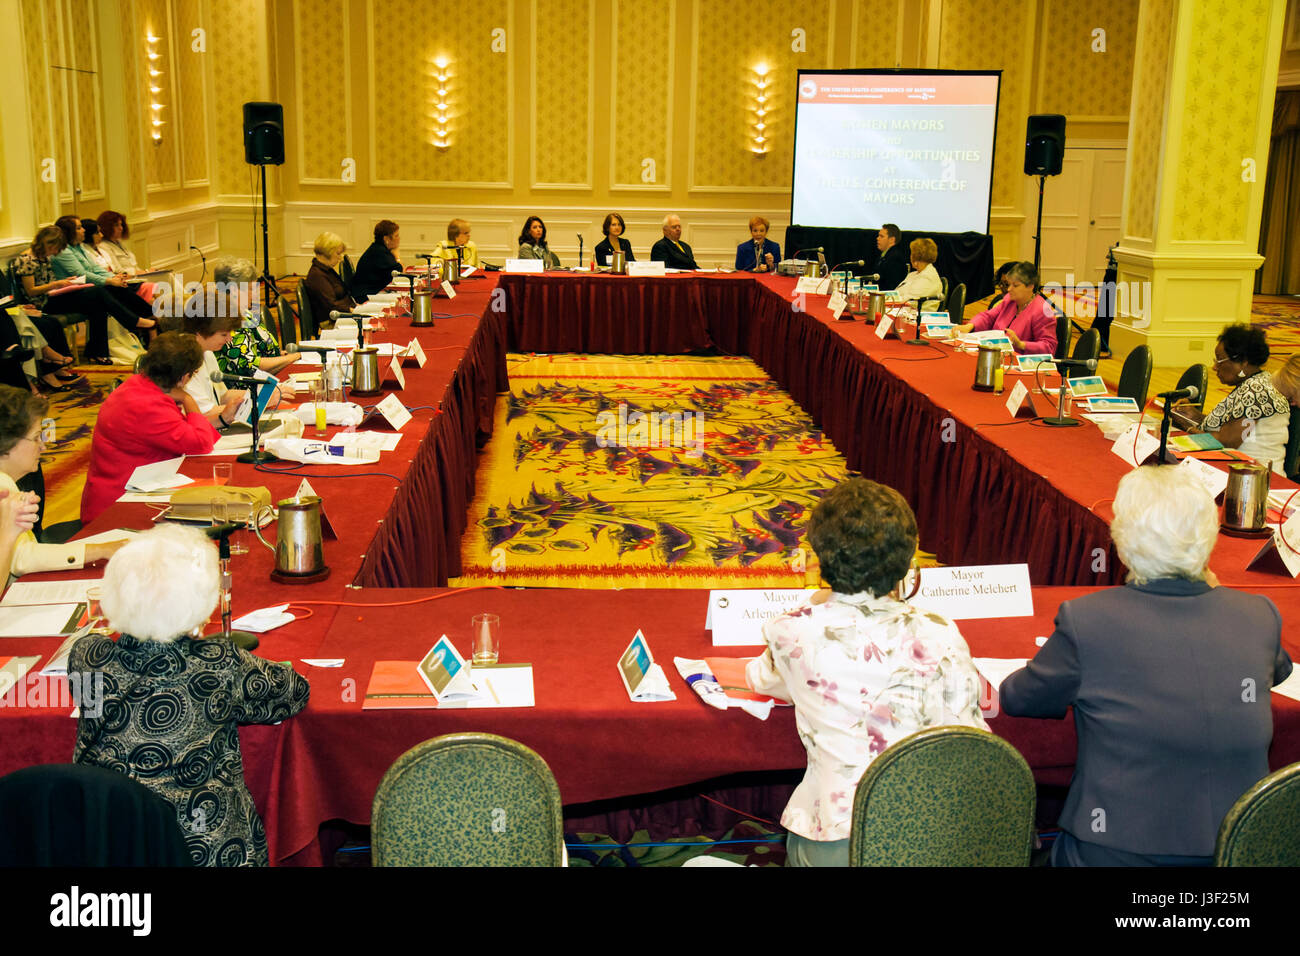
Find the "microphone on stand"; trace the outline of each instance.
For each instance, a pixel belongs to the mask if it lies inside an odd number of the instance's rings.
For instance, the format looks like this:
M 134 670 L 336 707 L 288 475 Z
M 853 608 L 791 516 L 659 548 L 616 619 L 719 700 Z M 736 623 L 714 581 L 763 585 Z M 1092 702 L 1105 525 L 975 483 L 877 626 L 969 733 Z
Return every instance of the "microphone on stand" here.
M 273 454 L 259 449 L 260 408 L 254 397 L 253 411 L 249 417 L 252 430 L 252 443 L 251 450 L 235 457 L 238 462 L 257 464 L 278 459 Z M 264 380 L 244 376 L 230 375 L 214 370 L 208 377 L 214 383 L 231 385 L 249 389 L 252 395 L 256 397 L 258 388 L 265 384 Z
M 201 250 L 196 246 L 191 244 L 188 248 L 198 254 L 201 260 L 202 266 L 202 273 L 199 281 L 202 283 L 206 276 L 206 258 Z
M 583 247 L 584 241 L 582 234 L 576 234 L 579 242 L 579 249 L 578 264 L 580 270 L 584 263 Z
M 1160 446 L 1157 463 L 1162 464 L 1166 463 L 1168 436 L 1174 415 L 1173 406 L 1176 401 L 1184 399 L 1195 402 L 1199 396 L 1199 388 L 1193 384 L 1186 387 L 1170 391 L 1159 393 L 1158 397 L 1165 399 L 1165 413 L 1162 417 L 1161 423 Z
M 227 374 L 220 371 L 212 371 L 209 376 L 210 381 L 214 383 L 254 389 L 260 388 L 263 382 L 256 378 Z
M 845 266 L 852 267 L 865 267 L 865 261 L 861 259 L 842 262 L 832 268 L 831 273 L 832 275 L 841 268 Z M 844 281 L 844 294 L 847 299 L 848 293 L 848 275 L 846 274 Z
M 1180 400 L 1196 401 L 1199 396 L 1199 389 L 1194 385 L 1189 385 L 1180 389 L 1159 393 L 1158 397 L 1166 399 L 1166 406 Z
M 283 348 L 283 352 L 288 353 L 296 352 L 301 353 L 308 352 L 312 352 L 320 355 L 323 361 L 329 351 L 336 351 L 334 348 L 326 346 L 312 345 L 300 343 L 288 343 Z
M 1042 419 L 1043 423 L 1050 426 L 1058 427 L 1077 426 L 1081 424 L 1080 420 L 1065 414 L 1064 403 L 1069 380 L 1065 374 L 1061 374 L 1061 384 L 1058 392 L 1057 409 L 1057 414 L 1052 417 Z M 1053 359 L 1053 364 L 1057 367 L 1058 373 L 1063 368 L 1080 368 L 1090 371 L 1094 371 L 1098 363 L 1096 359 L 1079 360 L 1080 359 Z M 1167 430 L 1167 425 L 1163 427 Z

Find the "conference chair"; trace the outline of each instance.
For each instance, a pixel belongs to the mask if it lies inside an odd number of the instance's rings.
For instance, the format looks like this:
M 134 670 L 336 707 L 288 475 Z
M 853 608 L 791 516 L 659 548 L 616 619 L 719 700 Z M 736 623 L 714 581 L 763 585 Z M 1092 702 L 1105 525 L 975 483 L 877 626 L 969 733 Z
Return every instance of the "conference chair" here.
M 1198 398 L 1189 404 L 1195 407 L 1198 412 L 1203 412 L 1208 386 L 1208 368 L 1202 364 L 1194 364 L 1187 369 L 1179 379 L 1176 385 L 1176 389 L 1181 389 L 1190 386 L 1195 386 L 1198 391 Z
M 340 265 L 340 270 L 339 274 L 345 288 L 349 288 L 355 271 L 349 256 L 345 254 Z
M 961 324 L 964 320 L 964 312 L 966 300 L 966 287 L 964 283 L 958 283 L 951 291 L 947 299 L 947 309 L 951 321 L 955 324 Z
M 1145 407 L 1153 369 L 1153 360 L 1150 347 L 1144 344 L 1134 348 L 1124 361 L 1116 391 L 1117 396 L 1134 399 L 1139 408 Z
M 294 313 L 285 296 L 281 296 L 277 302 L 278 331 L 281 347 L 287 344 L 295 343 L 299 341 L 296 331 Z
M 1219 828 L 1214 856 L 1214 866 L 1300 866 L 1300 777 L 1300 763 L 1293 763 L 1263 778 L 1238 799 L 1226 815 Z
M 1056 322 L 1056 348 L 1053 354 L 1055 359 L 1063 359 L 1068 356 L 1072 334 L 1072 326 L 1069 319 L 1061 308 L 1050 298 L 1043 296 L 1053 312 Z
M 1290 412 L 1288 431 L 1288 441 L 1285 449 L 1283 467 L 1285 476 L 1294 481 L 1300 473 L 1300 407 L 1292 406 Z
M 564 860 L 564 840 L 560 793 L 549 767 L 535 752 L 518 742 L 487 733 L 460 733 L 441 736 L 418 744 L 397 759 L 381 779 L 372 806 L 372 859 L 375 866 L 561 866 Z
M 63 328 L 74 330 L 66 337 L 75 363 L 80 365 L 80 358 L 76 340 L 76 327 L 81 326 L 88 330 L 88 316 L 77 313 L 47 313 L 56 319 Z M 0 298 L 12 294 L 16 305 L 31 304 L 17 271 L 18 257 L 12 257 L 4 271 L 8 289 L 0 289 Z
M 1083 361 L 1098 359 L 1100 348 L 1100 334 L 1098 330 L 1091 328 L 1082 334 L 1075 344 L 1070 358 Z M 1071 378 L 1098 374 L 1083 367 L 1071 367 L 1066 377 Z
M 191 866 L 184 834 L 177 821 L 177 809 L 137 781 L 121 773 L 95 766 L 72 764 L 53 764 L 28 767 L 0 778 L 0 867 L 21 866 L 89 867 L 128 866 Z
M 960 726 L 942 726 L 913 733 L 883 751 L 863 774 L 855 795 L 849 848 L 850 866 L 1028 866 L 1034 835 L 1035 786 L 1029 766 L 1013 746 L 990 732 Z
M 303 339 L 316 339 L 320 319 L 313 315 L 309 299 L 307 295 L 304 280 L 299 280 L 296 287 L 296 292 L 300 334 Z

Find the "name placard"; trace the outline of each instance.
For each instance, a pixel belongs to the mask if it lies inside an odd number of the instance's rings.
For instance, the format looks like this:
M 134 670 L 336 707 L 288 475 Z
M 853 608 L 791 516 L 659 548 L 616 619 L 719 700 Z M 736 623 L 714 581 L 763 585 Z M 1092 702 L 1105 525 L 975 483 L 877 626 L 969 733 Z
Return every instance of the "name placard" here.
M 666 275 L 666 264 L 662 261 L 634 261 L 627 263 L 628 275 L 633 276 L 661 276 Z
M 1135 424 L 1124 431 L 1111 447 L 1112 452 L 1133 467 L 1139 467 L 1146 459 L 1159 450 L 1160 442 L 1150 431 L 1143 427 L 1138 434 L 1139 426 Z
M 449 300 L 455 298 L 457 294 L 452 284 L 448 281 L 443 280 L 441 284 L 441 289 L 448 298 Z
M 1178 467 L 1195 475 L 1214 498 L 1225 492 L 1228 482 L 1228 474 L 1197 459 L 1189 457 L 1181 460 Z M 1293 540 L 1290 535 L 1290 529 L 1288 528 L 1288 540 Z
M 427 360 L 427 356 L 423 349 L 421 344 L 417 338 L 413 338 L 405 350 L 407 357 L 414 358 L 419 368 L 423 368 Z
M 402 403 L 395 394 L 390 394 L 374 407 L 385 417 L 393 429 L 398 431 L 413 418 L 411 413 Z
M 835 319 L 839 319 L 849 303 L 838 289 L 831 295 L 828 305 Z
M 507 273 L 540 273 L 544 272 L 544 264 L 542 260 L 536 259 L 508 259 L 504 261 L 503 271 Z
M 1033 605 L 1027 564 L 923 568 L 920 573 L 920 590 L 909 602 L 913 605 L 942 615 L 952 620 L 962 620 L 1005 617 L 1033 616 Z
M 825 295 L 830 293 L 830 284 L 832 280 L 830 276 L 823 278 L 807 276 L 802 276 L 797 281 L 794 293 L 799 294 L 808 294 Z
M 713 646 L 760 646 L 764 644 L 762 629 L 764 623 L 804 604 L 813 592 L 802 589 L 744 589 L 740 590 L 711 590 L 704 629 L 712 631 Z
M 405 382 L 404 373 L 402 369 L 402 360 L 400 356 L 394 355 L 390 364 L 390 370 L 397 381 L 399 389 L 404 390 L 405 386 Z
M 1010 392 L 1005 406 L 1013 419 L 1018 415 L 1021 408 L 1029 394 L 1029 390 L 1023 381 L 1016 381 Z
M 893 317 L 888 315 L 882 315 L 877 321 L 875 327 L 875 335 L 882 340 L 888 335 L 893 325 Z

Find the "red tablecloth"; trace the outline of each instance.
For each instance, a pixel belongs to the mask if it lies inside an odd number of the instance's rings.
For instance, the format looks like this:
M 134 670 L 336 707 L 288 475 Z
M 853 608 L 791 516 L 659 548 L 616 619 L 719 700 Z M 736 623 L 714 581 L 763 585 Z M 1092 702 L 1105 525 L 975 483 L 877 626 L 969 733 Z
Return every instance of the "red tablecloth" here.
M 394 586 L 443 582 L 458 570 L 459 537 L 473 490 L 476 443 L 490 432 L 494 397 L 506 387 L 504 352 L 546 329 L 550 351 L 598 345 L 634 352 L 637 340 L 677 352 L 707 343 L 756 358 L 812 413 L 856 469 L 902 489 L 917 510 L 924 543 L 950 563 L 1028 561 L 1036 581 L 1106 584 L 1122 577 L 1106 534 L 1107 500 L 1126 468 L 1091 425 L 1056 432 L 1027 424 L 994 427 L 1007 420 L 1002 397 L 972 392 L 973 358 L 880 340 L 862 323 L 835 322 L 819 297 L 791 301 L 792 279 L 683 275 L 659 280 L 596 276 L 514 276 L 502 280 L 519 297 L 503 312 L 491 308 L 494 278 L 462 283 L 460 296 L 441 311 L 471 313 L 416 332 L 431 359 L 424 370 L 408 369 L 403 402 L 416 408 L 399 447 L 374 467 L 304 467 L 299 475 L 235 465 L 235 484 L 267 484 L 276 499 L 292 494 L 304 473 L 321 495 L 340 540 L 325 543 L 331 578 L 312 585 L 279 588 L 268 580 L 273 558 L 261 545 L 234 561 L 236 613 L 288 600 L 382 603 L 429 594 L 376 587 L 349 589 L 349 583 Z M 548 759 L 567 804 L 649 792 L 737 772 L 801 767 L 804 759 L 789 710 L 764 721 L 709 709 L 675 677 L 671 657 L 710 653 L 704 626 L 705 592 L 678 591 L 586 592 L 490 589 L 448 594 L 433 603 L 379 609 L 310 605 L 311 615 L 265 636 L 259 653 L 271 659 L 345 657 L 341 670 L 302 667 L 314 686 L 306 712 L 277 727 L 242 728 L 246 777 L 267 825 L 273 859 L 310 859 L 318 825 L 335 817 L 365 823 L 375 786 L 392 759 L 420 740 L 457 729 L 482 728 L 520 739 Z M 503 617 L 503 659 L 535 664 L 537 707 L 524 710 L 361 712 L 361 700 L 375 659 L 417 659 L 444 630 L 463 648 L 472 613 L 493 609 Z M 75 728 L 64 710 L 0 708 L 0 772 L 70 758 Z M 1300 590 L 1287 578 L 1243 570 L 1260 543 L 1221 537 L 1212 564 L 1224 582 L 1269 595 L 1282 609 L 1287 650 L 1300 656 Z M 1038 588 L 1033 618 L 961 623 L 976 656 L 1030 657 L 1033 636 L 1049 634 L 1056 606 L 1079 589 Z M 1018 747 L 1043 782 L 1065 783 L 1075 757 L 1070 722 L 996 718 L 991 726 Z M 645 632 L 680 698 L 666 704 L 631 704 L 614 671 L 616 658 L 638 627 Z M 618 297 L 660 296 L 685 302 L 685 318 L 648 332 L 655 315 L 630 313 L 602 330 L 565 304 L 584 296 L 589 309 L 601 288 Z M 1300 759 L 1300 704 L 1274 697 L 1274 767 Z M 115 505 L 86 531 L 148 524 L 148 505 Z M 57 639 L 5 640 L 4 653 L 50 656 Z M 206 478 L 213 458 L 187 459 L 185 473 Z M 410 340 L 406 323 L 390 320 L 389 340 Z

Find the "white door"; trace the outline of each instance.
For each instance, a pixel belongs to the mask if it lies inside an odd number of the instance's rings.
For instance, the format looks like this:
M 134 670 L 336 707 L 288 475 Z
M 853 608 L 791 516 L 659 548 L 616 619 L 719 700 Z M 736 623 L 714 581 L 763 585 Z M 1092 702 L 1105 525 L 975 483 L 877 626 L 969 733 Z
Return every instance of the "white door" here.
M 1098 282 L 1104 273 L 1106 249 L 1119 239 L 1126 149 L 1122 148 L 1089 148 L 1067 147 L 1060 175 L 1047 178 L 1044 193 L 1040 273 L 1043 283 L 1055 282 L 1068 287 L 1080 281 Z M 1026 258 L 1031 258 L 1038 182 L 1035 177 L 1031 182 L 1028 216 Z

